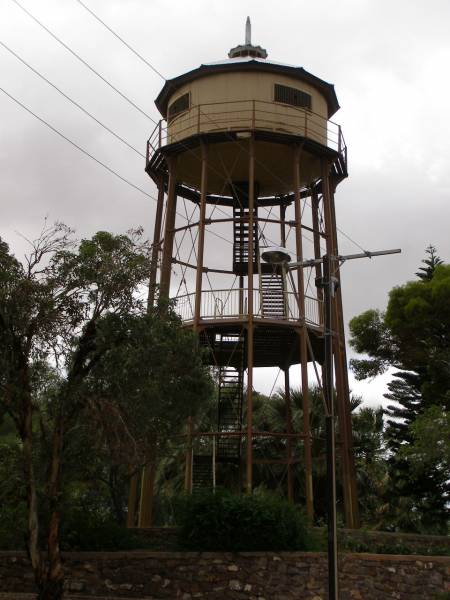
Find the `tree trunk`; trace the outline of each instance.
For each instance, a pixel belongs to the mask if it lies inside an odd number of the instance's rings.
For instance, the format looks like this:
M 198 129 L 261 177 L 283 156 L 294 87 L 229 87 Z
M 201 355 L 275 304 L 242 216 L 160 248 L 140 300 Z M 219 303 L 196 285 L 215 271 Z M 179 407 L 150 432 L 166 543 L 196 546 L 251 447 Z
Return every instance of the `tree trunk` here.
M 37 600 L 63 600 L 64 596 L 64 580 L 55 580 L 51 581 L 46 578 L 38 588 Z
M 113 511 L 115 515 L 117 523 L 124 526 L 125 520 L 125 515 L 124 508 L 123 499 L 120 487 L 119 469 L 118 465 L 112 465 L 109 470 L 109 489 L 110 495 Z
M 43 577 L 45 576 L 39 544 L 39 526 L 38 509 L 36 485 L 33 461 L 33 444 L 32 421 L 32 403 L 29 394 L 25 392 L 25 396 L 22 400 L 22 414 L 21 433 L 24 475 L 27 493 L 28 524 L 27 541 L 27 545 L 29 556 L 34 573 L 37 586 L 39 587 Z
M 52 443 L 52 452 L 48 484 L 48 495 L 50 514 L 48 536 L 48 568 L 45 587 L 42 591 L 43 595 L 42 600 L 58 600 L 62 598 L 64 579 L 64 573 L 61 556 L 59 543 L 60 521 L 60 486 L 61 464 L 63 445 L 63 416 L 60 408 L 55 425 Z

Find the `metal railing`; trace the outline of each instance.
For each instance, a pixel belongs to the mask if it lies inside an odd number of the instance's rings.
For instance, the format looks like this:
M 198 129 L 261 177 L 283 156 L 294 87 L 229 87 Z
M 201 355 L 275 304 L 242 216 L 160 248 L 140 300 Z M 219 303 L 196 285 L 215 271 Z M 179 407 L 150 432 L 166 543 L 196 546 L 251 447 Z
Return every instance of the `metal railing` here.
M 234 289 L 204 290 L 201 295 L 200 316 L 202 320 L 221 320 L 242 318 L 248 314 L 248 288 L 241 289 Z M 271 316 L 267 318 L 283 321 L 299 321 L 300 317 L 297 295 L 293 292 L 284 292 L 285 298 L 285 308 L 284 313 L 278 317 Z M 176 310 L 183 322 L 193 321 L 195 306 L 195 294 L 191 293 L 176 297 Z M 319 326 L 322 322 L 322 303 L 318 299 L 305 295 L 305 319 L 308 323 Z M 253 291 L 253 314 L 255 318 L 264 318 L 260 289 L 256 287 Z
M 234 101 L 194 105 L 171 120 L 167 127 L 162 119 L 154 129 L 147 143 L 147 164 L 158 149 L 168 144 L 179 142 L 193 135 L 201 133 L 247 131 L 261 130 L 302 136 L 320 143 L 338 152 L 346 159 L 346 146 L 340 125 L 308 109 L 295 107 L 279 103 L 255 100 Z

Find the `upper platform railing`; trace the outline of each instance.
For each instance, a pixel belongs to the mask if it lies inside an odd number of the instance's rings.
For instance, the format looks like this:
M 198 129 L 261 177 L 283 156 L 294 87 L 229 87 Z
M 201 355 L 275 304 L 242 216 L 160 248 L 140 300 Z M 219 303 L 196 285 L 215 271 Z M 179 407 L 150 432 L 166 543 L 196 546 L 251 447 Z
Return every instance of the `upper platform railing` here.
M 195 105 L 172 119 L 168 127 L 163 119 L 157 124 L 147 143 L 147 165 L 155 153 L 162 147 L 174 143 L 180 143 L 191 136 L 203 133 L 235 132 L 244 131 L 263 131 L 300 136 L 311 140 L 339 153 L 346 160 L 347 149 L 342 132 L 341 126 L 308 109 L 288 106 L 280 103 L 255 100 L 243 100 Z
M 248 289 L 237 289 L 203 290 L 201 294 L 200 315 L 201 320 L 208 321 L 224 321 L 232 319 L 241 319 L 246 317 L 248 313 Z M 264 313 L 264 303 L 261 299 L 261 291 L 256 287 L 253 291 L 253 316 L 258 319 L 262 319 L 293 322 L 301 320 L 297 295 L 293 292 L 284 292 L 284 311 L 278 316 Z M 195 292 L 175 297 L 176 304 L 175 309 L 183 322 L 188 323 L 194 321 L 195 299 Z M 305 296 L 305 322 L 319 327 L 323 323 L 322 314 L 322 302 L 313 297 Z

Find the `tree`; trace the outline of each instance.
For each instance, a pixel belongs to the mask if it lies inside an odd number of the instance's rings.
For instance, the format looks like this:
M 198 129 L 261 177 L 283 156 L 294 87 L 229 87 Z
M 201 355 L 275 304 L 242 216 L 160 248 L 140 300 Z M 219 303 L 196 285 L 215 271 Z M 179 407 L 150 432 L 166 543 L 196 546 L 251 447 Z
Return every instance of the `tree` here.
M 438 468 L 446 477 L 450 471 L 450 411 L 446 411 L 438 406 L 432 406 L 421 414 L 412 425 L 410 434 L 412 441 L 410 445 L 402 447 L 401 451 L 408 459 L 410 463 L 419 473 L 425 469 L 434 468 Z
M 146 304 L 142 294 L 148 271 L 148 252 L 140 230 L 117 236 L 100 231 L 91 239 L 75 243 L 72 231 L 62 224 L 43 229 L 39 238 L 31 243 L 31 250 L 22 265 L 10 252 L 6 243 L 0 240 L 0 410 L 12 420 L 19 435 L 27 499 L 27 545 L 40 600 L 56 600 L 62 597 L 64 577 L 59 546 L 61 513 L 70 473 L 67 468 L 75 463 L 71 454 L 80 444 L 80 432 L 84 430 L 89 440 L 86 422 L 92 422 L 94 414 L 103 416 L 101 432 L 114 431 L 118 440 L 128 435 L 128 443 L 144 452 L 149 430 L 154 431 L 162 424 L 162 401 L 168 399 L 174 411 L 174 396 L 181 394 L 200 398 L 207 392 L 209 379 L 200 362 L 193 336 L 184 335 L 169 306 L 145 317 Z M 146 416 L 153 410 L 153 420 L 144 425 Z
M 358 380 L 385 372 L 390 366 L 399 369 L 388 386 L 389 392 L 385 395 L 391 402 L 385 412 L 387 416 L 386 440 L 389 451 L 390 499 L 390 512 L 385 523 L 394 528 L 440 532 L 446 531 L 448 515 L 446 505 L 448 494 L 448 484 L 444 475 L 438 468 L 430 468 L 420 473 L 413 469 L 403 449 L 412 444 L 412 426 L 429 407 L 440 406 L 443 411 L 450 410 L 450 300 L 450 265 L 444 265 L 430 246 L 427 250 L 429 257 L 423 261 L 428 267 L 420 269 L 418 275 L 420 279 L 395 288 L 390 292 L 386 313 L 370 310 L 352 319 L 350 323 L 351 338 L 350 344 L 357 352 L 367 354 L 367 358 L 351 360 L 351 364 Z
M 100 466 L 108 469 L 105 482 L 108 488 L 112 508 L 118 522 L 124 521 L 128 484 L 131 473 L 129 466 L 133 465 L 135 471 L 164 454 L 171 437 L 179 433 L 185 425 L 188 416 L 195 416 L 212 394 L 212 384 L 199 352 L 196 333 L 182 328 L 178 316 L 170 309 L 162 315 L 158 309 L 146 315 L 133 315 L 116 319 L 109 324 L 115 336 L 120 335 L 120 345 L 113 340 L 103 358 L 95 365 L 85 383 L 83 394 L 87 400 L 87 410 L 90 416 L 89 422 L 90 438 L 103 459 Z
M 383 407 L 374 408 L 365 406 L 359 406 L 357 411 L 352 412 L 353 443 L 355 458 L 355 468 L 357 480 L 358 498 L 362 523 L 366 526 L 379 527 L 383 520 L 386 508 L 384 500 L 386 490 L 387 478 L 386 451 L 384 436 Z
M 429 281 L 432 279 L 435 269 L 439 265 L 444 263 L 437 254 L 436 248 L 430 244 L 425 250 L 428 255 L 422 262 L 426 267 L 420 266 L 418 272 L 415 273 L 418 278 L 424 281 Z

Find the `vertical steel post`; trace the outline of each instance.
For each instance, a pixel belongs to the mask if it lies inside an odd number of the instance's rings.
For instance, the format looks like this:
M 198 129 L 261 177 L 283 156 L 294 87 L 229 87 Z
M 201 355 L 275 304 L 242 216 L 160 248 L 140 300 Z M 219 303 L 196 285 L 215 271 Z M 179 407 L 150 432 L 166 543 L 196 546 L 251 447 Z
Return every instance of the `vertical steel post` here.
M 342 312 L 339 312 L 338 304 L 340 296 L 339 288 L 332 299 L 333 331 L 333 347 L 336 365 L 337 406 L 341 456 L 342 484 L 346 525 L 351 528 L 357 527 L 359 522 L 356 492 L 356 478 L 353 460 L 350 403 L 346 362 L 345 355 L 345 348 Z M 337 240 L 336 223 L 333 217 L 334 209 L 333 196 L 330 186 L 328 161 L 324 158 L 322 166 L 322 188 L 327 254 L 331 256 L 337 256 Z M 339 266 L 336 262 L 333 266 L 333 274 L 339 281 Z
M 208 166 L 207 155 L 207 148 L 206 144 L 202 142 L 201 148 L 202 154 L 201 184 L 200 197 L 199 233 L 198 240 L 197 258 L 196 279 L 195 305 L 194 312 L 194 329 L 197 330 L 200 322 L 201 314 L 202 283 L 204 256 L 205 224 L 206 203 L 207 191 L 207 170 Z
M 328 254 L 323 257 L 323 278 L 322 283 L 324 291 L 324 368 L 323 372 L 324 378 L 324 390 L 327 412 L 325 416 L 326 432 L 327 492 L 327 521 L 328 543 L 328 578 L 329 600 L 338 600 L 338 581 L 337 548 L 336 507 L 336 481 L 335 458 L 335 433 L 333 387 L 333 347 L 332 316 L 332 304 L 333 284 L 331 275 L 333 271 L 333 267 L 331 263 L 331 256 Z
M 149 288 L 147 308 L 149 311 L 154 305 L 156 285 L 158 258 L 160 250 L 160 245 L 161 227 L 164 202 L 164 179 L 162 175 L 158 182 L 158 193 L 157 206 L 155 219 L 153 240 L 150 267 L 150 271 Z
M 284 370 L 285 390 L 286 421 L 286 430 L 288 434 L 287 445 L 287 478 L 288 498 L 289 502 L 294 502 L 294 485 L 292 463 L 293 452 L 292 451 L 292 438 L 290 434 L 293 434 L 292 417 L 292 410 L 290 389 L 289 366 L 287 364 Z
M 244 313 L 244 277 L 241 275 L 239 275 L 239 301 L 238 299 L 239 307 L 239 317 L 243 319 Z
M 247 305 L 248 307 L 247 322 L 247 421 L 246 434 L 247 438 L 246 455 L 246 485 L 247 493 L 251 494 L 253 485 L 253 374 L 253 331 L 254 327 L 253 316 L 254 309 L 253 304 L 253 267 L 254 241 L 253 237 L 254 221 L 253 214 L 255 203 L 255 145 L 253 133 L 249 141 L 249 171 L 248 206 L 248 293 Z
M 188 417 L 187 430 L 185 464 L 185 490 L 188 494 L 192 493 L 192 479 L 193 457 L 193 421 L 191 416 Z
M 168 160 L 169 179 L 168 186 L 166 216 L 161 270 L 160 287 L 160 297 L 168 298 L 170 291 L 171 270 L 176 212 L 176 158 L 172 157 Z
M 343 474 L 343 487 L 344 491 L 346 524 L 350 528 L 356 528 L 360 527 L 359 518 L 359 510 L 357 498 L 356 476 L 353 449 L 352 420 L 350 406 L 350 393 L 348 379 L 347 360 L 345 344 L 345 337 L 341 286 L 338 285 L 334 299 L 335 340 L 334 338 L 335 348 L 336 386 L 340 410 L 339 419 L 339 430 L 341 438 L 341 455 Z M 331 190 L 330 197 L 330 212 L 333 236 L 333 247 L 335 256 L 339 255 L 334 198 L 334 194 Z M 336 264 L 336 278 L 340 284 L 340 270 Z
M 321 259 L 321 240 L 319 220 L 319 201 L 317 191 L 314 187 L 311 191 L 311 206 L 312 216 L 313 234 L 314 256 L 315 259 Z M 315 273 L 316 279 L 320 279 L 322 276 L 322 268 L 321 263 L 316 263 L 315 268 Z M 317 296 L 319 301 L 323 302 L 323 291 L 321 287 L 317 287 Z M 323 316 L 322 311 L 319 311 L 320 324 L 323 324 Z
M 304 286 L 303 270 L 300 266 L 297 270 L 297 280 L 299 307 L 301 323 L 300 338 L 300 350 L 302 394 L 304 447 L 305 481 L 306 511 L 310 522 L 312 522 L 314 515 L 312 469 L 310 422 L 309 391 L 308 384 L 308 354 L 306 333 Z M 300 195 L 300 147 L 297 146 L 294 153 L 294 162 L 293 167 L 295 222 L 296 252 L 298 261 L 303 261 L 301 200 Z
M 287 274 L 285 265 L 281 265 L 281 271 L 283 284 L 284 304 L 284 313 L 286 318 L 289 318 L 289 298 L 287 284 Z M 283 203 L 280 206 L 280 243 L 282 247 L 286 247 L 286 207 Z
M 286 248 L 286 207 L 283 203 L 280 206 L 280 236 L 281 246 Z

